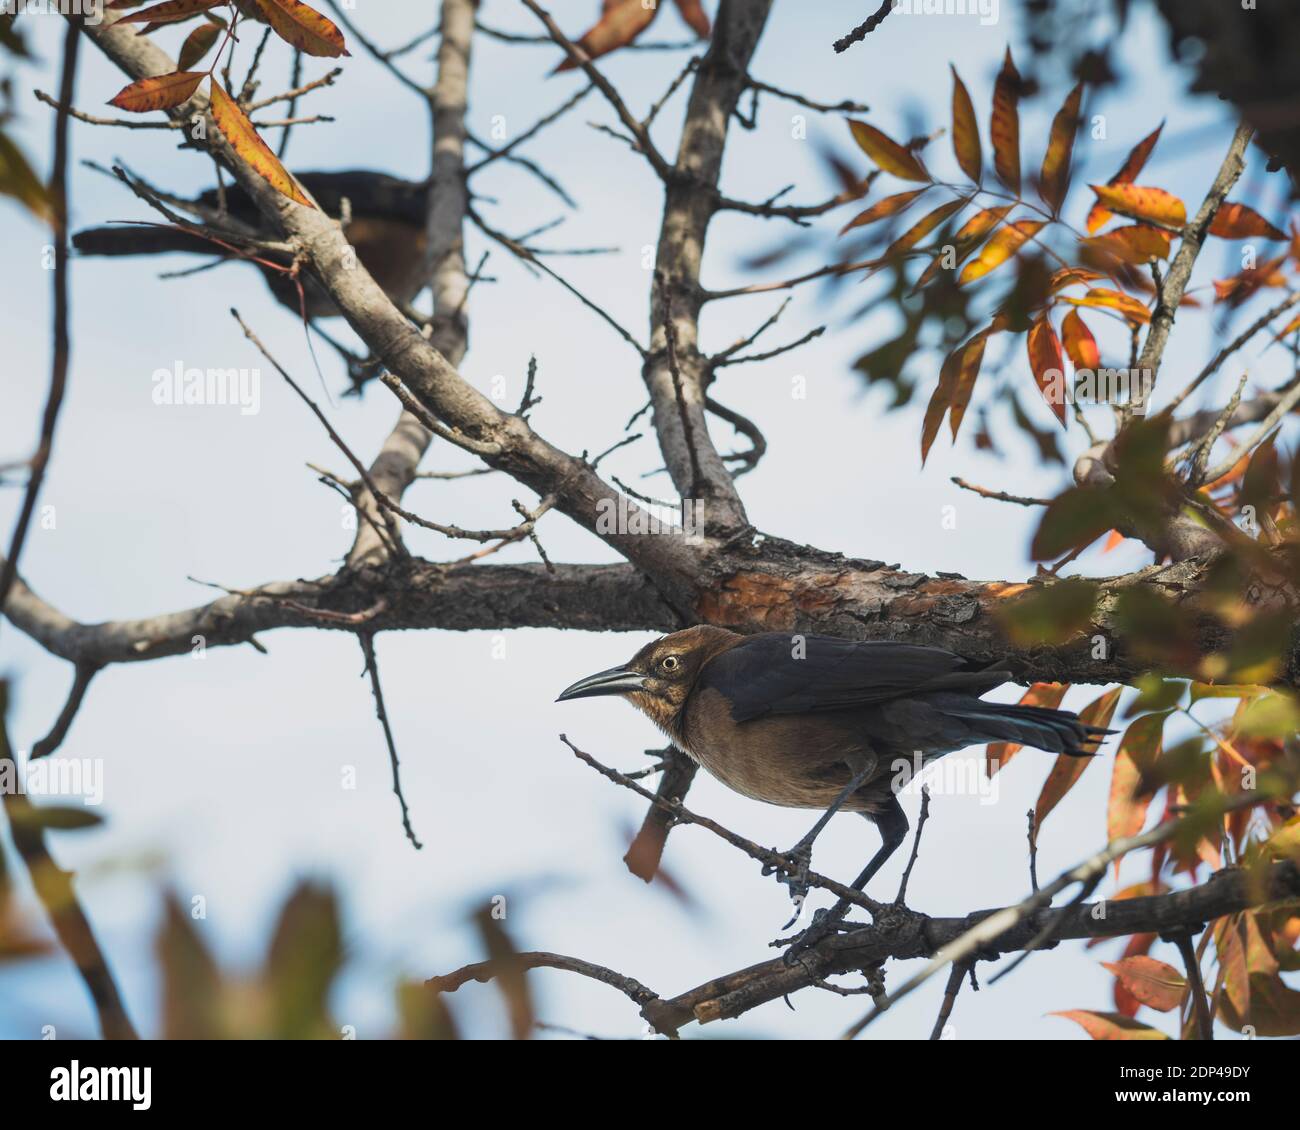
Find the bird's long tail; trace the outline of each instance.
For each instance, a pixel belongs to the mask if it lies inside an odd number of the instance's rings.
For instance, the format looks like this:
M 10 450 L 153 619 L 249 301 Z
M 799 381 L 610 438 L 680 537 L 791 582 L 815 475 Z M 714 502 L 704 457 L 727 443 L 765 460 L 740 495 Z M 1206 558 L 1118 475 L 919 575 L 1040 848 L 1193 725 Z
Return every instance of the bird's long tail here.
M 226 253 L 220 245 L 177 228 L 148 225 L 114 225 L 83 230 L 73 236 L 72 243 L 80 254 L 90 256 L 120 256 L 147 255 L 171 252 L 186 252 L 221 256 Z
M 966 699 L 960 706 L 946 706 L 945 712 L 964 720 L 979 734 L 975 741 L 1013 742 L 1050 752 L 1072 756 L 1092 756 L 1096 754 L 1098 744 L 1113 731 L 1083 723 L 1075 713 L 1044 707 L 1007 704 Z

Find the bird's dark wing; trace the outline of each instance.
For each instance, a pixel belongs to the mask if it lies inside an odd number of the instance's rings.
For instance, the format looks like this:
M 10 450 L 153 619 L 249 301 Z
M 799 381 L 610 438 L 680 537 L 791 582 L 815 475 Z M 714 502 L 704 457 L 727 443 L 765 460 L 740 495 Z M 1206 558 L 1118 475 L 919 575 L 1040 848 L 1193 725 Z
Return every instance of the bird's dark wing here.
M 424 228 L 426 213 L 426 186 L 370 170 L 349 170 L 334 172 L 306 172 L 294 175 L 329 215 L 336 217 L 341 214 L 344 198 L 349 201 L 353 215 L 359 217 L 382 217 Z M 242 188 L 235 184 L 226 188 L 226 204 L 231 215 L 255 226 L 263 224 L 260 214 Z M 199 203 L 214 209 L 220 205 L 217 190 L 209 190 L 199 197 Z
M 797 636 L 784 633 L 767 633 L 750 637 L 710 660 L 702 670 L 696 688 L 716 688 L 732 705 L 732 719 L 741 722 L 773 714 L 796 714 L 845 709 L 939 689 L 966 690 L 977 695 L 1007 680 L 1006 672 L 974 670 L 968 660 L 940 648 L 889 642 L 858 642 L 817 635 Z

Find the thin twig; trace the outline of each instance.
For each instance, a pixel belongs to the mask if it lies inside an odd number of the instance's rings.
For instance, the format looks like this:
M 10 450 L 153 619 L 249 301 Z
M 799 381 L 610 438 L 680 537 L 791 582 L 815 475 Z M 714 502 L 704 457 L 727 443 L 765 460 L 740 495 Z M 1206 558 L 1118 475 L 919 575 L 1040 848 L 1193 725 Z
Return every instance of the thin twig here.
M 365 661 L 365 668 L 370 680 L 378 719 L 382 728 L 389 755 L 393 781 L 393 791 L 399 802 L 403 827 L 407 838 L 418 851 L 424 847 L 417 837 L 411 824 L 407 803 L 403 793 L 398 755 L 385 706 L 373 641 L 373 632 L 362 631 L 357 633 Z

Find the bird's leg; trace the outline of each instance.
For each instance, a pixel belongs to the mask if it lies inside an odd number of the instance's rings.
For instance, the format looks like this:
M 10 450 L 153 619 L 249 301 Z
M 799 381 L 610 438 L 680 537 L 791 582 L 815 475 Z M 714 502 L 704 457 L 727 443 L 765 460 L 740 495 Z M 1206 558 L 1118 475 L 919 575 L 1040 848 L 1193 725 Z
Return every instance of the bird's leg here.
M 904 841 L 909 827 L 907 817 L 895 795 L 890 794 L 889 803 L 875 814 L 863 814 L 876 823 L 881 835 L 881 847 L 851 885 L 856 890 L 862 891 L 870 880 Z M 811 925 L 793 939 L 784 956 L 786 965 L 794 964 L 797 955 L 815 945 L 835 929 L 853 904 L 842 898 L 828 911 L 818 910 Z
M 779 881 L 789 888 L 791 898 L 796 907 L 796 915 L 782 929 L 787 929 L 797 920 L 809 888 L 808 878 L 811 862 L 813 844 L 831 818 L 875 771 L 878 762 L 872 756 L 863 762 L 853 777 L 805 836 L 791 849 L 780 854 L 796 861 L 797 866 L 792 872 L 778 866 L 765 866 L 762 873 L 766 875 L 776 873 L 779 877 Z

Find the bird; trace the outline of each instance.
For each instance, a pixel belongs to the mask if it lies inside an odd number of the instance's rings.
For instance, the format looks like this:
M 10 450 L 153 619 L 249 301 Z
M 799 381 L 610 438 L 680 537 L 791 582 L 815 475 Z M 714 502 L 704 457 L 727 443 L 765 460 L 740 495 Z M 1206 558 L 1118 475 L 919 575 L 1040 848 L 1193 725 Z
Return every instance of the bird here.
M 772 632 L 748 635 L 700 624 L 659 638 L 643 647 L 629 662 L 580 679 L 562 691 L 556 701 L 619 694 L 653 721 L 681 751 L 731 789 L 747 797 L 782 807 L 823 810 L 823 816 L 787 855 L 797 866 L 783 877 L 799 905 L 806 890 L 813 841 L 837 810 L 858 812 L 876 825 L 882 845 L 851 885 L 860 892 L 904 841 L 910 824 L 896 794 L 918 766 L 950 752 L 985 742 L 1012 742 L 1071 757 L 1093 756 L 1109 731 L 1083 722 L 1071 711 L 983 701 L 979 696 L 1012 679 L 1006 664 L 981 664 L 942 648 L 892 641 L 855 641 L 825 635 Z M 829 913 L 823 911 L 787 950 L 787 959 L 826 935 L 852 906 L 842 898 Z
M 408 306 L 427 283 L 425 226 L 430 183 L 413 182 L 371 170 L 297 173 L 296 178 L 329 216 L 350 215 L 344 233 L 360 261 L 395 303 Z M 88 228 L 73 235 L 73 246 L 83 256 L 133 256 L 180 252 L 209 255 L 224 260 L 243 258 L 234 249 L 178 227 L 134 224 Z M 241 186 L 230 185 L 221 192 L 212 188 L 192 200 L 175 200 L 176 209 L 187 211 L 218 230 L 223 227 L 267 240 L 279 239 Z M 256 262 L 275 298 L 298 314 L 305 307 L 308 318 L 335 317 L 340 312 L 322 286 L 304 272 L 301 300 L 295 279 L 286 272 L 293 262 L 290 256 L 253 251 L 262 262 Z

